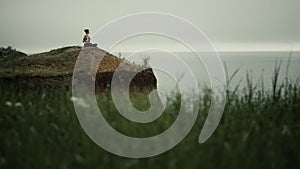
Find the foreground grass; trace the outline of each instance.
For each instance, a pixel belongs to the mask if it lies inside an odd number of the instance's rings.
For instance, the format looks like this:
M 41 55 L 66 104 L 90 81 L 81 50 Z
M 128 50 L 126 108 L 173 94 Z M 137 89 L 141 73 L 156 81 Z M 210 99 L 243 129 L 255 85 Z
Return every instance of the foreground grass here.
M 49 88 L 42 90 L 27 89 L 23 91 L 21 86 L 1 85 L 0 109 L 0 168 L 44 168 L 91 168 L 108 169 L 117 168 L 124 169 L 155 168 L 159 169 L 196 168 L 300 168 L 300 131 L 300 88 L 298 84 L 286 83 L 269 92 L 253 87 L 250 82 L 248 87 L 240 92 L 227 91 L 227 102 L 224 114 L 220 124 L 213 136 L 205 143 L 199 144 L 197 140 L 210 105 L 208 92 L 203 92 L 201 97 L 199 115 L 196 123 L 186 138 L 179 144 L 171 150 L 158 156 L 144 159 L 132 159 L 120 157 L 109 153 L 99 147 L 91 141 L 82 129 L 77 119 L 71 100 L 71 92 L 65 89 Z M 145 137 L 157 134 L 168 128 L 176 119 L 178 107 L 180 106 L 179 94 L 169 99 L 168 106 L 163 115 L 154 123 L 143 125 L 130 122 L 118 115 L 108 94 L 99 96 L 99 104 L 107 121 L 117 130 L 128 135 L 139 137 Z M 149 106 L 146 102 L 139 103 L 139 95 L 132 99 L 136 106 L 141 108 Z

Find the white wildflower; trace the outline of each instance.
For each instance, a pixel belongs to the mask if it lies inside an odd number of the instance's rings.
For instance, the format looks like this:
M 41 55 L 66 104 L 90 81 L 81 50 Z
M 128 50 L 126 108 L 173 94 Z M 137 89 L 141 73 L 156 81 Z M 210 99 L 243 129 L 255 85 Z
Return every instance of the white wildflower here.
M 70 99 L 70 100 L 74 102 L 79 100 L 78 99 L 78 98 L 72 96 Z
M 42 96 L 43 101 L 44 100 L 46 96 L 46 93 L 43 93 Z
M 12 102 L 8 101 L 6 101 L 5 104 L 10 107 L 12 106 Z
M 21 107 L 22 105 L 22 103 L 18 102 L 17 101 L 14 105 L 14 107 Z
M 89 107 L 89 106 L 84 99 L 81 98 L 71 97 L 71 101 L 72 101 L 78 105 L 82 107 L 86 107 L 85 108 Z

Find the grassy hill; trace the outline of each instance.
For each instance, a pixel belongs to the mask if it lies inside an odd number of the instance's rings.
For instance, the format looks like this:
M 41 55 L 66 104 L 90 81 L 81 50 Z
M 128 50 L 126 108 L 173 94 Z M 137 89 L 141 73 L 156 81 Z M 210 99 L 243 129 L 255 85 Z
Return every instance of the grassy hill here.
M 14 83 L 19 79 L 22 79 L 21 85 L 25 86 L 29 86 L 58 85 L 63 85 L 70 86 L 75 63 L 80 53 L 85 50 L 78 46 L 70 46 L 52 50 L 47 52 L 30 55 L 16 53 L 12 56 L 11 54 L 6 56 L 4 55 L 0 57 L 0 78 L 1 82 Z M 143 67 L 128 62 L 98 48 L 94 48 L 93 50 L 89 49 L 90 54 L 98 58 L 101 51 L 106 53 L 101 62 L 98 68 L 96 79 L 96 85 L 102 89 L 106 87 L 110 82 L 113 74 L 121 62 L 126 65 L 121 70 L 127 73 L 132 73 L 139 72 L 133 80 L 132 85 L 136 87 L 141 87 L 156 88 L 156 79 L 151 69 L 147 69 L 142 71 Z

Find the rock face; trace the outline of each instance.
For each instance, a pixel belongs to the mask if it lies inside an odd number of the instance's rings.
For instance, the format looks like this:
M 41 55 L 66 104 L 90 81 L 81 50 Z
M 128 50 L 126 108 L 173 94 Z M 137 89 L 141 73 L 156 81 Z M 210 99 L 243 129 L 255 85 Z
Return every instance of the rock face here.
M 92 66 L 97 66 L 98 67 L 95 79 L 96 90 L 105 90 L 110 87 L 111 80 L 116 70 L 122 72 L 118 78 L 126 78 L 132 74 L 136 74 L 130 84 L 130 88 L 136 90 L 145 90 L 149 91 L 156 88 L 157 81 L 151 68 L 144 69 L 143 67 L 127 62 L 124 60 L 114 56 L 107 52 L 97 48 L 91 49 L 82 48 L 77 46 L 71 46 L 58 49 L 43 53 L 26 56 L 26 54 L 19 57 L 10 57 L 0 58 L 0 79 L 1 83 L 7 83 L 21 86 L 22 88 L 26 87 L 43 88 L 46 86 L 60 86 L 69 88 L 71 85 L 74 66 L 78 57 L 93 57 L 97 59 L 101 58 L 101 61 L 99 65 L 87 65 L 87 67 Z

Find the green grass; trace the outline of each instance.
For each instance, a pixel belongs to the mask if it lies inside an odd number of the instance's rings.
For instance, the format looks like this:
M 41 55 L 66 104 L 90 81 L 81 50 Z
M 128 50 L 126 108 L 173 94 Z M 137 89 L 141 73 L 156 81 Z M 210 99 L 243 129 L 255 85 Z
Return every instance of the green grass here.
M 300 87 L 298 83 L 287 82 L 280 85 L 274 78 L 273 90 L 267 91 L 257 87 L 251 83 L 251 79 L 248 75 L 248 86 L 242 90 L 236 91 L 227 91 L 227 100 L 224 114 L 218 128 L 209 140 L 202 144 L 198 144 L 198 138 L 210 105 L 209 90 L 205 90 L 201 93 L 199 114 L 196 123 L 186 138 L 179 144 L 171 150 L 163 154 L 154 157 L 142 159 L 131 159 L 117 156 L 103 150 L 90 140 L 81 127 L 76 116 L 71 99 L 71 91 L 52 87 L 37 90 L 33 89 L 23 89 L 21 82 L 15 82 L 20 86 L 1 83 L 0 96 L 0 168 L 53 169 L 77 168 L 122 169 L 138 169 L 143 168 L 160 169 L 229 168 L 233 169 L 248 168 L 300 168 Z M 176 94 L 168 100 L 168 105 L 164 113 L 159 119 L 152 123 L 144 125 L 130 122 L 119 115 L 114 106 L 110 94 L 98 96 L 98 102 L 107 121 L 117 130 L 130 136 L 143 137 L 154 135 L 166 130 L 176 119 L 180 102 L 180 95 Z M 142 109 L 149 107 L 148 101 L 139 102 L 143 96 L 136 94 L 131 98 L 137 108 Z

